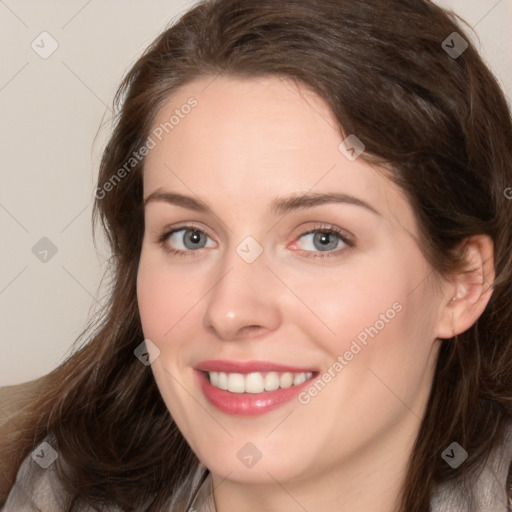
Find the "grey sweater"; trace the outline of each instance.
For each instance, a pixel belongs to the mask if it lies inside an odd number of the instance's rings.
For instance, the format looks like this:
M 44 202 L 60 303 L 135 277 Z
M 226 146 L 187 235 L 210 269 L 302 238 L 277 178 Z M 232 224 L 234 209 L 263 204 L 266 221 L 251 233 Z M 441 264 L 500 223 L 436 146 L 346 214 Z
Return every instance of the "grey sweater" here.
M 512 503 L 506 492 L 512 495 L 509 471 L 512 460 L 512 426 L 510 427 L 504 443 L 492 452 L 486 465 L 469 489 L 465 488 L 456 480 L 444 484 L 435 489 L 431 502 L 431 512 L 512 512 Z M 63 508 L 63 492 L 55 471 L 54 464 L 49 465 L 46 469 L 36 462 L 36 457 L 30 454 L 23 462 L 18 471 L 17 478 L 5 504 L 0 507 L 0 512 L 60 512 Z M 195 498 L 191 495 L 191 511 L 204 512 L 216 512 L 211 475 L 208 471 L 205 481 L 196 490 Z M 203 465 L 199 465 L 195 474 L 194 482 L 196 487 L 207 470 Z M 108 512 L 123 512 L 119 507 L 112 507 Z M 91 508 L 82 508 L 82 512 L 92 512 Z M 172 503 L 167 510 L 172 512 Z

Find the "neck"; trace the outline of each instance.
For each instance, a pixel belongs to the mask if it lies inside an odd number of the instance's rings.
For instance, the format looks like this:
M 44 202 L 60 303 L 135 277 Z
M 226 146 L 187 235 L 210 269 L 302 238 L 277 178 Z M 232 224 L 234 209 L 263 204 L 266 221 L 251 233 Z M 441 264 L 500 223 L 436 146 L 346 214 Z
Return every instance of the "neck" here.
M 305 477 L 279 481 L 271 476 L 272 471 L 268 471 L 269 479 L 265 482 L 250 483 L 236 481 L 212 473 L 216 512 L 266 512 L 278 510 L 282 512 L 295 512 L 319 510 L 323 512 L 366 512 L 371 509 L 381 512 L 398 512 L 398 502 L 405 478 L 410 455 L 420 426 L 418 415 L 406 409 L 400 421 L 386 432 L 374 443 L 369 444 L 339 465 Z

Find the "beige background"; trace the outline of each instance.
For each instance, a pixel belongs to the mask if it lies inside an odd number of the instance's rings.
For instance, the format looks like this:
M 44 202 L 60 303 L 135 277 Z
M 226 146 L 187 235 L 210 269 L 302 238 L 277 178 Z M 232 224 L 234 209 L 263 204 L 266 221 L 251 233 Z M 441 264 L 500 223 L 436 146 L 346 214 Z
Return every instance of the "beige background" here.
M 192 5 L 192 1 L 156 0 L 142 2 L 114 0 L 32 1 L 0 0 L 0 80 L 1 144 L 0 231 L 2 238 L 0 254 L 0 306 L 1 336 L 0 385 L 16 384 L 41 376 L 56 367 L 70 352 L 71 346 L 93 309 L 102 307 L 98 290 L 107 253 L 99 231 L 97 252 L 94 248 L 91 231 L 91 214 L 94 185 L 100 154 L 109 128 L 107 123 L 112 99 L 120 79 L 137 57 L 166 24 Z M 474 27 L 481 42 L 475 41 L 483 56 L 498 77 L 508 97 L 512 99 L 512 0 L 438 0 L 439 5 L 454 9 Z M 33 246 L 45 236 L 55 245 L 57 252 L 44 263 L 32 251 Z M 58 44 L 57 50 L 45 60 L 31 47 L 33 43 L 40 52 L 51 50 L 51 44 Z M 51 36 L 38 36 L 47 31 Z

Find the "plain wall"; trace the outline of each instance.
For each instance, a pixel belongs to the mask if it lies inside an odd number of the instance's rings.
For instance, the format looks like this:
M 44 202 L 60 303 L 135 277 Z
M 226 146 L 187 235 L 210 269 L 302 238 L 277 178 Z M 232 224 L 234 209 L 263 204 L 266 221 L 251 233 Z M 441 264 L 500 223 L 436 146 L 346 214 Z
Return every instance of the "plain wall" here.
M 1 336 L 0 385 L 12 385 L 42 376 L 60 364 L 70 352 L 73 343 L 93 309 L 102 307 L 98 289 L 108 255 L 101 231 L 98 232 L 98 250 L 94 248 L 91 227 L 93 195 L 101 151 L 108 134 L 108 125 L 100 131 L 101 124 L 108 120 L 113 96 L 122 77 L 143 50 L 170 21 L 195 3 L 183 0 L 137 2 L 132 0 L 86 1 L 21 1 L 8 0 L 0 3 L 0 81 L 1 143 L 0 231 L 2 238 L 0 257 L 0 302 Z M 466 19 L 480 37 L 477 47 L 500 81 L 508 97 L 512 99 L 512 0 L 442 0 L 438 4 L 452 9 Z M 55 43 L 59 47 L 47 57 Z

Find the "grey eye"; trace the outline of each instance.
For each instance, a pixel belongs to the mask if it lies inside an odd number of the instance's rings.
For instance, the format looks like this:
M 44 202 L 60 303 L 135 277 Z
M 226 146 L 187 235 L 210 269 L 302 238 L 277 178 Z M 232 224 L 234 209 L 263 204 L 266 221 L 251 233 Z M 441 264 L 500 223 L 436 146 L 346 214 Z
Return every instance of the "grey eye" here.
M 173 232 L 169 238 L 171 242 L 178 250 L 189 249 L 189 250 L 200 249 L 206 246 L 207 239 L 209 238 L 207 234 L 201 231 L 196 229 L 191 229 L 183 228 Z M 179 233 L 183 233 L 180 236 Z
M 323 252 L 332 250 L 338 248 L 338 244 L 341 240 L 340 236 L 333 232 L 324 232 L 316 231 L 301 236 L 300 239 L 307 237 L 309 237 L 308 242 L 313 245 L 313 249 L 308 249 L 304 246 L 304 250 L 315 250 Z

